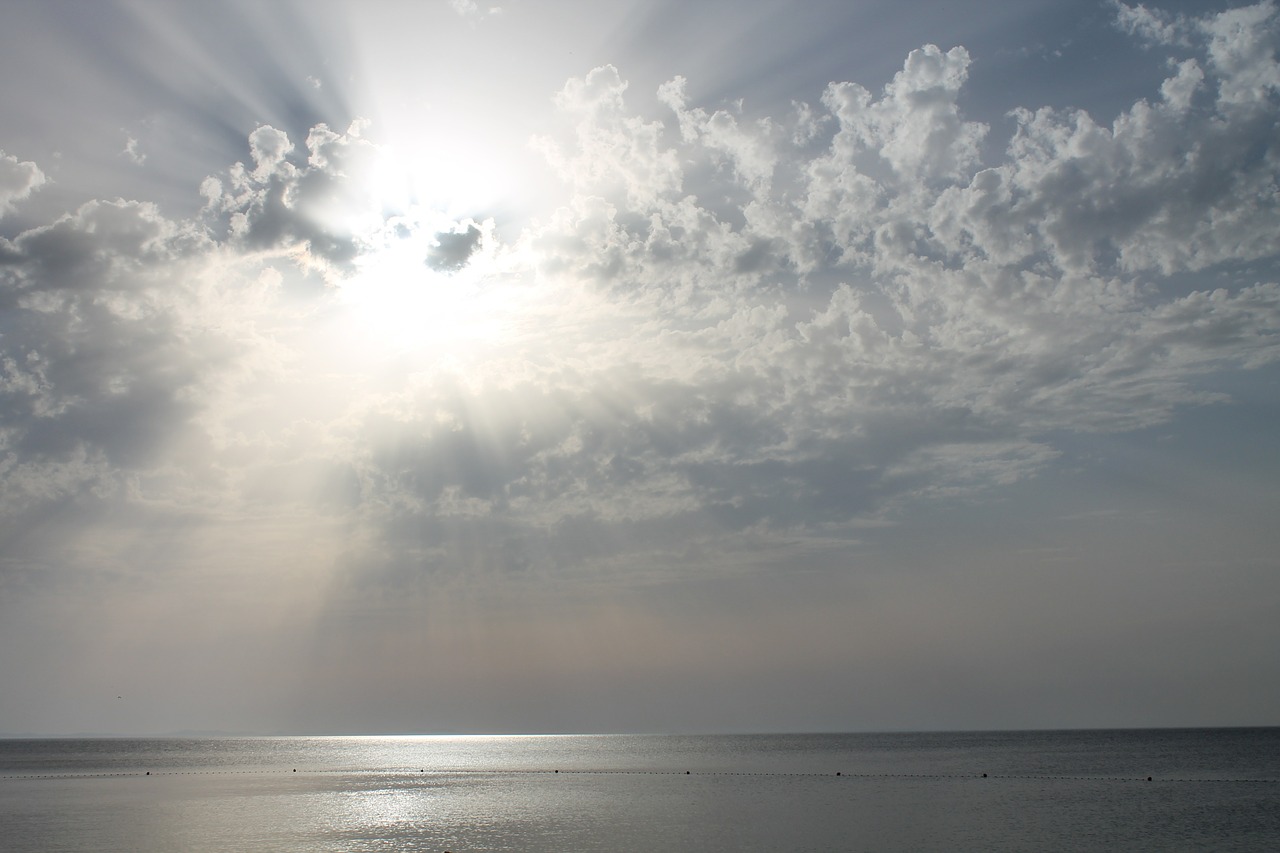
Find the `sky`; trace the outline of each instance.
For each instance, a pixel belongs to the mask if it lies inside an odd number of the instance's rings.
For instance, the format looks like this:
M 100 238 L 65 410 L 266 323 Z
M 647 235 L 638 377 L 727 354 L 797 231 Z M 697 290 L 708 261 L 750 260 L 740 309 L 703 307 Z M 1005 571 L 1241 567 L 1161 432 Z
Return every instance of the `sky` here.
M 769 0 L 156 2 L 5 0 L 0 44 L 0 416 L 0 734 L 882 731 L 1280 724 L 1280 36 L 1280 5 L 1227 2 Z

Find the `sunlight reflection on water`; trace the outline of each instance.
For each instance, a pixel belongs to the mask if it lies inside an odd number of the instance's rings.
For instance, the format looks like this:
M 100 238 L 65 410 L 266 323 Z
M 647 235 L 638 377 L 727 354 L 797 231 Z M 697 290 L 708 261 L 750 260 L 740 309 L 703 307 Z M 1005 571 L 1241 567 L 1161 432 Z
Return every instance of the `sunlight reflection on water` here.
M 1280 837 L 1280 783 L 1280 743 L 1276 729 L 1245 732 L 1014 733 L 990 735 L 858 735 L 715 737 L 309 738 L 143 741 L 0 742 L 0 821 L 8 848 L 23 851 L 374 851 L 594 851 L 660 849 L 713 851 L 878 850 L 1270 849 Z M 1150 783 L 1134 775 L 1135 766 L 1153 767 L 1167 776 Z

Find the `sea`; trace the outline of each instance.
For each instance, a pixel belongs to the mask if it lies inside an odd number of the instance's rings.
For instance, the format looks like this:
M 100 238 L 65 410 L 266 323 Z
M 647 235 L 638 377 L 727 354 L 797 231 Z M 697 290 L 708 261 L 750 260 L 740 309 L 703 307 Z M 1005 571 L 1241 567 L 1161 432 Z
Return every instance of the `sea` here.
M 1280 850 L 1280 728 L 1193 729 L 854 734 L 435 736 L 0 739 L 0 849 L 7 851 L 452 851 L 957 851 L 1271 851 Z

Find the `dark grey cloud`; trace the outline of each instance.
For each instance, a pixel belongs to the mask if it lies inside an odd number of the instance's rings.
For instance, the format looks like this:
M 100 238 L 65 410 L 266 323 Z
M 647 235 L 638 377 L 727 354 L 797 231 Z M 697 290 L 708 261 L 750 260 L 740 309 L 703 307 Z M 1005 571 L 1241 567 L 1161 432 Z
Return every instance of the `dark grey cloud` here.
M 443 272 L 452 272 L 462 269 L 468 262 L 474 253 L 479 249 L 483 232 L 474 224 L 468 223 L 464 231 L 450 231 L 440 232 L 435 235 L 435 246 L 428 255 L 425 263 L 432 269 Z

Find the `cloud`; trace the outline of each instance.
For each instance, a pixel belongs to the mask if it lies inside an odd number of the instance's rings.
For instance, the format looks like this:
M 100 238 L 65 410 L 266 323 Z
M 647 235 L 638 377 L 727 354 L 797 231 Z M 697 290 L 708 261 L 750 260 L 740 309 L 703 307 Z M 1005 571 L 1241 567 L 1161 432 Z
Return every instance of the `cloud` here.
M 981 124 L 962 121 L 955 101 L 967 77 L 970 58 L 964 47 L 955 47 L 945 53 L 933 44 L 911 52 L 902 69 L 885 88 L 883 98 L 874 101 L 866 90 L 856 84 L 847 83 L 830 86 L 823 100 L 841 124 L 832 151 L 854 162 L 864 152 L 876 154 L 891 168 L 896 179 L 907 181 L 950 179 L 969 174 L 978 160 L 978 148 L 988 129 Z
M 575 136 L 547 150 L 576 194 L 537 235 L 547 275 L 570 275 L 651 317 L 631 338 L 630 352 L 673 352 L 672 362 L 643 358 L 645 376 L 664 387 L 698 389 L 707 431 L 689 430 L 678 420 L 699 408 L 672 411 L 653 433 L 684 436 L 676 445 L 701 462 L 683 468 L 680 455 L 666 457 L 666 472 L 703 506 L 732 506 L 743 524 L 789 518 L 788 509 L 812 498 L 835 518 L 871 512 L 903 495 L 966 489 L 1028 476 L 1057 456 L 1041 437 L 1058 430 L 1129 430 L 1163 422 L 1179 407 L 1224 399 L 1199 384 L 1215 371 L 1275 362 L 1276 283 L 1165 296 L 1150 278 L 1269 258 L 1277 251 L 1271 89 L 1240 85 L 1243 64 L 1221 60 L 1267 39 L 1218 15 L 1187 25 L 1227 42 L 1199 41 L 1201 54 L 1178 63 L 1154 102 L 1140 101 L 1105 126 L 1083 111 L 1021 110 L 1001 161 L 981 161 L 989 127 L 964 118 L 958 106 L 970 58 L 962 48 L 915 50 L 879 96 L 853 83 L 832 84 L 823 97 L 825 124 L 802 109 L 788 119 L 740 123 L 731 113 L 691 107 L 680 77 L 657 92 L 675 116 L 672 125 L 627 112 L 624 80 L 609 66 L 567 84 L 557 100 Z M 808 316 L 783 308 L 779 292 L 812 292 L 833 279 L 842 283 Z M 849 489 L 829 492 L 815 474 L 843 467 Z M 1271 20 L 1265 4 L 1235 16 L 1258 24 Z M 751 498 L 751 483 L 770 482 L 770 499 Z M 764 439 L 737 447 L 727 439 L 737 431 Z M 643 444 L 617 450 L 618 458 L 643 458 Z M 813 126 L 834 128 L 816 152 Z
M 1132 6 L 1113 0 L 1118 27 L 1153 44 L 1169 47 L 1203 50 L 1219 81 L 1218 99 L 1222 105 L 1257 104 L 1280 89 L 1280 64 L 1276 58 L 1278 43 L 1275 1 L 1270 0 L 1199 17 L 1149 9 L 1143 5 Z
M 446 272 L 456 271 L 464 267 L 481 245 L 482 231 L 474 224 L 468 223 L 464 231 L 450 231 L 440 232 L 435 235 L 435 245 L 426 259 L 427 265 L 434 270 Z
M 0 150 L 0 217 L 10 211 L 14 203 L 25 199 L 35 190 L 46 182 L 46 176 L 33 161 L 20 161 L 14 156 Z
M 678 120 L 682 139 L 686 142 L 699 142 L 710 151 L 723 153 L 731 163 L 739 179 L 753 189 L 766 190 L 777 165 L 777 152 L 772 140 L 774 124 L 768 119 L 761 119 L 754 129 L 743 129 L 730 111 L 718 110 L 711 114 L 701 109 L 687 108 L 686 79 L 678 76 L 659 88 L 658 95 L 660 100 L 674 111 Z
M 121 153 L 136 165 L 141 165 L 145 164 L 147 158 L 146 154 L 142 152 L 138 139 L 132 136 L 127 136 L 125 146 Z
M 1158 9 L 1149 9 L 1143 3 L 1132 7 L 1118 0 L 1113 0 L 1112 4 L 1116 15 L 1116 25 L 1122 30 L 1153 44 L 1172 45 L 1185 43 L 1184 33 L 1187 28 L 1186 18 Z
M 1199 33 L 1208 40 L 1208 61 L 1221 77 L 1219 99 L 1224 105 L 1257 107 L 1280 92 L 1280 64 L 1275 56 L 1280 42 L 1280 31 L 1276 19 L 1277 8 L 1273 0 L 1267 0 L 1256 5 L 1231 9 L 1196 21 Z
M 1276 196 L 1266 188 L 1277 168 L 1268 143 L 1275 86 L 1250 72 L 1245 86 L 1240 69 L 1211 56 L 1266 38 L 1252 33 L 1233 42 L 1237 46 L 1212 48 L 1207 66 L 1195 58 L 1183 59 L 1163 85 L 1158 102 L 1139 101 L 1105 127 L 1084 111 L 1020 110 L 1014 114 L 1019 127 L 1008 147 L 1008 163 L 977 173 L 968 186 L 951 189 L 934 204 L 932 230 L 949 252 L 979 252 L 1004 264 L 1024 263 L 1042 251 L 1063 271 L 1086 272 L 1118 268 L 1128 273 L 1197 270 L 1228 260 L 1246 261 L 1274 254 L 1278 244 L 1267 223 L 1276 210 Z M 1203 25 L 1208 30 L 1228 29 L 1218 17 Z M 1206 102 L 1215 87 L 1217 99 Z
M 489 6 L 483 9 L 473 0 L 450 0 L 450 4 L 454 12 L 463 18 L 476 19 L 481 19 L 487 16 L 501 15 L 502 9 L 498 6 Z
M 142 284 L 135 272 L 159 267 L 199 248 L 204 238 L 192 225 L 166 220 L 151 202 L 89 201 L 72 214 L 66 215 L 49 225 L 32 228 L 1 245 L 8 269 L 6 279 L 8 294 L 51 295 L 59 291 L 127 291 Z
M 545 137 L 534 141 L 555 168 L 581 193 L 611 194 L 622 189 L 628 202 L 639 207 L 651 206 L 659 200 L 677 193 L 681 183 L 681 171 L 673 149 L 663 146 L 662 123 L 627 114 L 623 95 L 628 86 L 612 65 L 595 68 L 583 78 L 570 79 L 554 99 L 557 108 L 572 124 L 572 136 L 566 145 Z
M 266 125 L 258 128 L 248 137 L 253 169 L 238 163 L 229 170 L 227 183 L 212 177 L 202 187 L 208 212 L 218 217 L 217 227 L 225 230 L 225 238 L 249 250 L 268 250 L 293 247 L 321 268 L 349 270 L 362 249 L 359 233 L 376 204 L 365 181 L 377 157 L 377 149 L 360 135 L 364 122 L 356 121 L 341 135 L 323 124 L 313 127 L 306 138 L 306 161 L 300 164 L 290 159 L 296 148 L 285 132 Z

